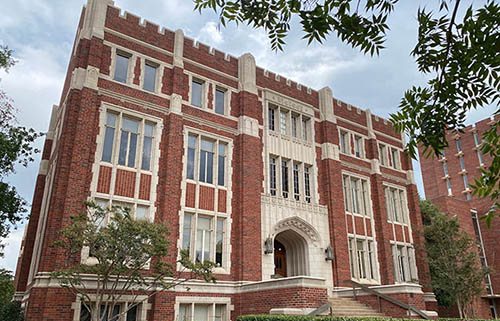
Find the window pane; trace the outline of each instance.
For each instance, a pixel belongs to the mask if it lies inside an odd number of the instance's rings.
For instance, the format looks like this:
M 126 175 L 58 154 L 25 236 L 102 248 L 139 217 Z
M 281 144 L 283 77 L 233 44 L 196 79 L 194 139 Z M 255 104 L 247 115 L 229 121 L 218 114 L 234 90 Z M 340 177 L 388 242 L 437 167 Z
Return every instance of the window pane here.
M 126 118 L 123 118 L 122 125 L 122 130 L 131 132 L 136 133 L 138 133 L 139 125 L 139 121 Z
M 462 151 L 461 142 L 460 138 L 456 140 L 456 144 L 458 152 L 461 152 Z
M 201 101 L 202 103 L 202 84 L 198 82 L 194 81 L 192 81 L 192 91 L 191 104 L 197 107 L 201 107 L 202 106 Z
M 200 154 L 199 174 L 199 180 L 202 182 L 206 182 L 206 168 L 207 152 L 205 151 L 201 151 Z
M 199 263 L 210 259 L 210 253 L 211 231 L 211 218 L 203 217 L 199 217 L 197 222 L 198 226 L 197 229 L 196 252 L 196 259 Z
M 116 120 L 117 116 L 115 114 L 107 113 L 106 124 L 109 127 L 116 127 Z
M 151 155 L 152 145 L 152 137 L 144 137 L 142 161 L 142 169 L 145 170 L 150 170 Z
M 305 165 L 304 170 L 305 189 L 306 202 L 310 203 L 311 201 L 311 194 L 310 175 L 310 166 L 306 166 Z
M 116 56 L 115 73 L 114 80 L 124 83 L 128 82 L 127 81 L 127 77 L 128 69 L 129 58 L 125 56 L 118 54 Z
M 194 320 L 197 321 L 208 321 L 208 314 L 209 306 L 211 306 L 212 305 L 207 305 L 195 304 L 194 309 Z
M 191 243 L 191 227 L 192 215 L 190 214 L 185 214 L 184 216 L 183 233 L 182 250 L 187 250 L 189 255 Z
M 216 113 L 224 115 L 225 111 L 225 92 L 220 90 L 216 90 L 215 97 L 215 111 Z
M 132 308 L 128 310 L 126 317 L 126 321 L 136 321 L 137 319 L 137 305 Z
M 226 305 L 220 304 L 216 304 L 215 307 L 215 321 L 224 321 L 226 320 L 225 315 L 226 309 Z
M 272 157 L 270 157 L 270 194 L 274 196 L 276 195 L 276 159 Z
M 179 316 L 178 321 L 191 321 L 191 304 L 180 304 L 179 312 Z
M 135 167 L 136 154 L 137 146 L 137 134 L 133 133 L 131 133 L 130 136 L 130 144 L 129 149 L 128 166 L 130 167 Z
M 287 161 L 282 161 L 282 194 L 284 198 L 287 198 L 288 196 L 289 187 L 288 182 L 288 166 Z
M 126 163 L 126 157 L 128 142 L 128 133 L 124 131 L 122 131 L 121 134 L 120 144 L 119 157 L 118 163 L 121 165 L 125 165 Z
M 308 140 L 308 120 L 304 119 L 302 119 L 302 135 L 304 140 Z
M 152 66 L 148 64 L 145 65 L 144 82 L 144 89 L 153 92 L 155 91 L 156 75 L 157 68 Z
M 91 315 L 89 311 L 82 302 L 81 306 L 80 315 L 80 321 L 91 321 Z
M 292 116 L 291 121 L 291 129 L 292 135 L 293 137 L 297 137 L 297 123 L 298 121 L 297 116 Z
M 293 172 L 294 190 L 294 197 L 297 202 L 300 198 L 299 178 L 299 166 L 298 164 L 294 164 L 293 167 Z
M 280 130 L 281 134 L 287 134 L 287 116 L 286 112 L 280 112 Z
M 195 155 L 196 137 L 192 136 L 188 136 L 188 146 L 187 169 L 187 173 L 186 175 L 188 179 L 194 179 L 194 171 Z
M 275 109 L 271 108 L 270 107 L 268 111 L 269 113 L 269 129 L 273 131 L 275 130 Z
M 112 157 L 113 145 L 115 130 L 115 128 L 110 127 L 106 127 L 105 132 L 104 144 L 103 146 L 102 161 L 111 162 Z
M 219 267 L 222 266 L 223 262 L 223 249 L 224 229 L 224 224 L 225 220 L 223 219 L 217 219 L 217 224 L 216 245 L 216 253 L 215 262 Z
M 137 208 L 136 215 L 136 219 L 139 220 L 145 220 L 147 218 L 148 214 L 148 208 L 149 207 L 145 206 L 138 205 Z
M 225 145 L 219 143 L 218 167 L 218 185 L 223 186 L 225 185 Z
M 213 182 L 213 163 L 214 153 L 207 153 L 207 178 L 206 182 L 212 184 Z

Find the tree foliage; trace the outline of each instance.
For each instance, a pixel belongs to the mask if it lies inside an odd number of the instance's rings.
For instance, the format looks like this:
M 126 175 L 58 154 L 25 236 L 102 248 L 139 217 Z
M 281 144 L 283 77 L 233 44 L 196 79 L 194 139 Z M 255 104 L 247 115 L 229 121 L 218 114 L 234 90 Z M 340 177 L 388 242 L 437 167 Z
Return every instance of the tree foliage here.
M 417 42 L 411 54 L 415 58 L 419 71 L 430 79 L 426 86 L 415 86 L 405 92 L 397 112 L 390 116 L 395 128 L 408 136 L 407 150 L 412 157 L 416 158 L 418 146 L 423 146 L 427 157 L 439 153 L 448 146 L 446 131 L 461 131 L 465 126 L 467 113 L 471 110 L 489 105 L 500 106 L 500 3 L 491 0 L 487 0 L 476 8 L 473 0 L 429 0 L 431 6 L 435 3 L 439 5 L 436 10 L 420 8 L 417 13 L 418 31 Z M 270 38 L 272 50 L 283 50 L 286 37 L 290 31 L 292 18 L 297 17 L 302 27 L 304 38 L 310 43 L 314 41 L 322 42 L 332 33 L 349 45 L 371 55 L 378 54 L 384 47 L 388 26 L 386 22 L 389 15 L 395 11 L 396 0 L 237 0 L 233 1 L 219 0 L 194 0 L 196 10 L 212 9 L 218 13 L 221 24 L 225 26 L 227 22 L 246 23 L 255 28 L 263 28 Z M 483 137 L 483 153 L 492 156 L 492 163 L 483 172 L 483 177 L 471 184 L 475 194 L 481 197 L 490 197 L 495 203 L 487 218 L 489 223 L 499 205 L 498 201 L 500 194 L 500 138 L 497 121 Z M 498 109 L 494 116 L 500 116 Z
M 130 213 L 130 209 L 121 207 L 102 208 L 94 203 L 87 202 L 87 213 L 82 213 L 71 217 L 71 223 L 60 232 L 61 239 L 54 244 L 66 252 L 66 267 L 53 273 L 53 277 L 57 278 L 62 286 L 81 298 L 82 305 L 89 312 L 91 321 L 117 320 L 128 311 L 159 292 L 171 289 L 193 278 L 202 278 L 207 282 L 215 280 L 211 272 L 215 264 L 207 261 L 203 263 L 192 262 L 187 252 L 182 251 L 176 263 L 182 270 L 177 272 L 177 267 L 166 263 L 169 245 L 167 228 L 162 224 L 157 224 L 143 220 L 134 220 Z M 112 315 L 114 308 L 126 294 L 129 301 L 128 308 L 117 315 Z M 75 257 L 86 251 L 90 258 L 85 262 L 75 262 Z M 89 287 L 85 280 L 89 281 L 89 274 L 95 286 Z
M 13 278 L 11 271 L 0 269 L 0 321 L 21 321 L 24 319 L 21 307 L 19 302 L 12 301 L 14 293 L 14 289 Z
M 420 206 L 425 223 L 424 227 L 425 247 L 430 270 L 431 279 L 430 284 L 436 296 L 439 305 L 448 306 L 457 304 L 461 317 L 471 317 L 473 300 L 483 292 L 482 282 L 490 270 L 480 265 L 477 253 L 477 243 L 460 228 L 457 216 L 449 218 L 446 214 L 440 212 L 430 201 L 421 201 Z
M 9 234 L 11 227 L 23 220 L 24 216 L 27 211 L 27 203 L 18 193 L 15 187 L 5 181 L 9 174 L 15 173 L 15 165 L 19 164 L 25 167 L 34 160 L 33 155 L 40 151 L 33 147 L 34 142 L 41 134 L 30 128 L 19 126 L 15 115 L 16 111 L 13 106 L 13 102 L 0 87 L 0 239 L 4 238 Z M 15 61 L 12 57 L 12 51 L 5 47 L 0 46 L 0 69 L 7 70 L 14 65 Z M 0 244 L 0 256 L 3 255 L 2 250 L 4 245 Z

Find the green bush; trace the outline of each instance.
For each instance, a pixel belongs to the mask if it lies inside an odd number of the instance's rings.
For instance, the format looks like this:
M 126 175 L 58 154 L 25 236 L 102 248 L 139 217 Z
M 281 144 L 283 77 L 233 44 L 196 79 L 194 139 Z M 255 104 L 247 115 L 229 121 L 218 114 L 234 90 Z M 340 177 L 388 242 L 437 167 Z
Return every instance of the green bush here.
M 310 316 L 301 316 L 279 315 L 248 315 L 244 316 L 237 317 L 237 321 L 383 321 L 387 320 L 396 321 L 415 321 L 415 319 L 401 319 L 387 318 L 365 317 L 341 317 L 319 316 L 312 317 Z M 462 319 L 442 318 L 444 319 L 439 319 L 439 321 L 458 321 Z M 485 321 L 487 320 L 473 319 L 466 319 L 473 321 Z

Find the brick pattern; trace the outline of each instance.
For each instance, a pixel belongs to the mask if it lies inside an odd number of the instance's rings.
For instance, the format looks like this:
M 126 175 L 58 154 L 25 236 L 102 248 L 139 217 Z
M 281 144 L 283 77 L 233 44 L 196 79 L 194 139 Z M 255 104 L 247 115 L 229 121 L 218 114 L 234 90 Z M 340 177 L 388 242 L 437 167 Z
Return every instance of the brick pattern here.
M 139 198 L 144 200 L 148 200 L 150 199 L 151 183 L 152 179 L 151 175 L 142 173 L 140 177 L 139 196 Z
M 201 209 L 213 211 L 214 209 L 214 205 L 215 189 L 210 187 L 204 186 L 200 186 L 199 189 L 199 208 Z
M 135 184 L 136 174 L 135 172 L 128 171 L 126 170 L 118 169 L 116 170 L 115 193 L 116 195 L 128 197 L 134 197 Z
M 97 192 L 108 194 L 110 193 L 111 178 L 112 172 L 112 168 L 107 166 L 102 166 L 102 164 L 99 168 L 99 175 L 97 187 Z
M 218 212 L 225 213 L 227 212 L 227 194 L 226 190 L 219 189 L 218 192 Z

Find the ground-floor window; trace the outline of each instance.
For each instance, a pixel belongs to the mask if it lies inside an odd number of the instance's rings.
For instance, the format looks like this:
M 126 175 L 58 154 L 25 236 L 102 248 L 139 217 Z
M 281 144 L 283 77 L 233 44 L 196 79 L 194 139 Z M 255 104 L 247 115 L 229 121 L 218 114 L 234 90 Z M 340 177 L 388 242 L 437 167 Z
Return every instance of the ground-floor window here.
M 179 306 L 178 316 L 176 321 L 229 321 L 228 309 L 228 305 L 224 303 L 180 303 Z
M 411 245 L 405 244 L 392 244 L 392 251 L 394 266 L 395 281 L 398 283 L 412 282 L 416 282 L 418 279 L 415 260 L 415 253 L 414 249 Z
M 358 280 L 377 280 L 378 278 L 376 262 L 377 262 L 376 247 L 374 240 L 367 238 L 350 237 L 348 242 L 349 248 L 349 257 L 350 261 L 351 277 Z
M 120 303 L 113 306 L 111 314 L 108 313 L 111 309 L 111 305 L 105 306 L 103 303 L 100 308 L 100 313 L 99 320 L 106 321 L 135 321 L 139 320 L 139 313 L 138 312 L 139 308 L 137 304 L 129 309 L 128 303 Z M 80 321 L 92 321 L 90 312 L 83 303 L 80 310 Z M 125 314 L 124 311 L 128 311 Z M 102 319 L 103 315 L 105 317 Z

